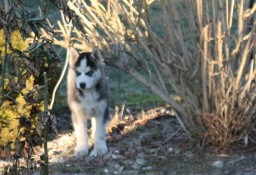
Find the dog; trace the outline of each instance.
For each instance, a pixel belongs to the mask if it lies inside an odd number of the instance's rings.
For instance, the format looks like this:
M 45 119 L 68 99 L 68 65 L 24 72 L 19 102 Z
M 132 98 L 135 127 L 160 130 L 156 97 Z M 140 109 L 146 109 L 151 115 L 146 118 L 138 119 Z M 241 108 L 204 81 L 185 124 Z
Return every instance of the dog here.
M 94 48 L 92 52 L 84 52 L 80 54 L 78 52 L 75 48 L 70 48 L 69 67 L 67 79 L 67 84 L 68 104 L 71 111 L 72 121 L 74 129 L 75 138 L 76 138 L 75 156 L 80 156 L 88 154 L 88 131 L 87 124 L 88 120 L 91 120 L 91 131 L 91 136 L 94 141 L 94 147 L 90 154 L 90 156 L 96 157 L 98 155 L 102 155 L 108 153 L 108 148 L 106 144 L 106 128 L 107 122 L 109 118 L 109 113 L 108 90 L 108 86 L 105 74 L 102 56 L 98 48 Z

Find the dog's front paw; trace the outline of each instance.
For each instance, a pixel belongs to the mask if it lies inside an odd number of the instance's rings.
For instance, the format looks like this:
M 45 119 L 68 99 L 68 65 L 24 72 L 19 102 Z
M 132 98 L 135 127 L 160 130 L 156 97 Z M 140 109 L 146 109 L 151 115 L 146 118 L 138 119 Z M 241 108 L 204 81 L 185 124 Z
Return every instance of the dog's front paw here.
M 75 149 L 75 151 L 74 155 L 77 156 L 83 156 L 88 154 L 88 148 L 86 147 L 81 147 L 77 146 Z
M 101 143 L 96 143 L 94 146 L 94 148 L 90 154 L 91 157 L 97 157 L 98 155 L 102 155 L 107 154 L 108 150 L 107 146 L 105 142 L 99 142 Z

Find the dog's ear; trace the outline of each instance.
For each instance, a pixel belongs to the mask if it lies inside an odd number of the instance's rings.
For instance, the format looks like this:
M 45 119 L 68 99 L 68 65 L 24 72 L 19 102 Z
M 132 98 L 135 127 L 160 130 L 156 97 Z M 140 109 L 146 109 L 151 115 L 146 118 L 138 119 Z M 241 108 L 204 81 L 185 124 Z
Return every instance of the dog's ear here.
M 103 58 L 99 49 L 98 48 L 94 48 L 91 54 L 91 57 L 98 61 L 98 62 L 102 62 L 103 64 Z
M 75 48 L 71 47 L 70 50 L 69 65 L 72 65 L 70 66 L 74 65 L 77 60 L 79 56 L 79 54 L 77 50 Z

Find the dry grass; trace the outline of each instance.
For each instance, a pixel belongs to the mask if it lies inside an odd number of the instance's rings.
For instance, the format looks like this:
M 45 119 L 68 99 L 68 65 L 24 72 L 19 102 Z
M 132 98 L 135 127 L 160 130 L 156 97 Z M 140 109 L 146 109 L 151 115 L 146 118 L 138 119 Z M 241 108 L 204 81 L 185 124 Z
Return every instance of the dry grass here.
M 200 33 L 202 34 L 200 38 L 201 61 L 203 101 L 203 110 L 200 115 L 203 123 L 206 127 L 205 135 L 208 139 L 212 143 L 222 147 L 226 147 L 233 143 L 243 139 L 246 139 L 254 127 L 256 110 L 255 103 L 255 84 L 254 80 L 256 75 L 255 62 L 255 55 L 253 55 L 253 49 L 255 46 L 255 25 L 249 27 L 252 29 L 248 31 L 248 26 L 251 25 L 252 15 L 247 15 L 253 12 L 246 8 L 246 4 L 243 0 L 237 3 L 234 1 L 219 1 L 217 2 L 213 1 L 211 6 L 204 5 L 201 1 L 197 1 L 197 11 L 202 10 L 201 6 L 207 6 L 204 11 L 199 14 Z M 203 15 L 201 14 L 212 14 L 208 11 L 213 11 L 212 17 Z M 249 144 L 246 140 L 244 144 Z

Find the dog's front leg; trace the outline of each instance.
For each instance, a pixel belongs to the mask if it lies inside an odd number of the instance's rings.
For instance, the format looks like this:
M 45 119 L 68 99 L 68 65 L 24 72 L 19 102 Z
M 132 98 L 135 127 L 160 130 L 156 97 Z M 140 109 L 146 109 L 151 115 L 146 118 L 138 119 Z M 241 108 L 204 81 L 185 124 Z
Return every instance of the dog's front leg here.
M 92 152 L 91 151 L 90 156 L 97 157 L 95 156 L 105 154 L 109 151 L 108 150 L 106 143 L 106 121 L 101 117 L 96 117 L 92 118 L 92 138 L 94 138 L 94 148 Z
M 73 124 L 74 128 L 74 132 L 76 140 L 75 154 L 76 156 L 80 156 L 88 154 L 88 141 L 87 124 L 87 119 L 81 116 L 82 115 L 78 115 L 74 113 L 72 115 Z

